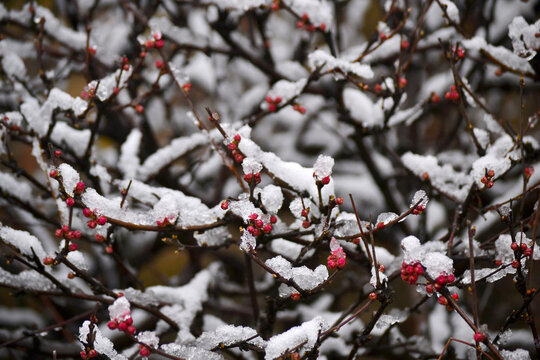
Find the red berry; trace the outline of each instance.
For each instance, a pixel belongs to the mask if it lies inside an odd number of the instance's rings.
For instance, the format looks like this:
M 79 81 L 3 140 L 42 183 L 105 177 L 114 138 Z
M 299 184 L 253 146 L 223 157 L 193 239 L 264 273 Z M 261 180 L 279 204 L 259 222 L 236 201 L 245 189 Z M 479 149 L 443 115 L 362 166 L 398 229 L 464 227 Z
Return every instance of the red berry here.
M 308 216 L 308 210 L 306 209 L 302 209 L 301 214 L 301 216 L 306 217 Z
M 277 223 L 277 219 L 278 220 L 276 216 L 272 215 L 270 218 L 270 222 L 273 224 Z
M 379 265 L 379 271 L 383 273 L 384 273 L 386 269 L 384 265 L 380 264 L 382 265 Z
M 118 329 L 121 331 L 126 331 L 126 330 L 128 326 L 125 322 L 120 322 L 118 325 Z
M 448 300 L 443 296 L 439 296 L 441 297 L 438 297 L 438 300 L 439 304 L 443 305 L 447 305 L 448 304 Z
M 58 150 L 55 151 L 55 156 L 58 157 L 60 157 L 62 155 L 62 151 Z
M 64 233 L 63 233 L 62 229 L 56 229 L 55 232 L 55 236 L 59 238 L 62 238 Z
M 532 248 L 528 248 L 524 250 L 524 255 L 527 256 L 527 257 L 532 255 L 533 253 L 533 252 Z
M 135 106 L 135 110 L 137 113 L 141 113 L 144 112 L 144 106 L 140 104 L 139 104 Z
M 384 226 L 385 226 L 383 222 L 379 222 L 377 225 L 377 228 L 380 229 L 384 228 Z
M 416 284 L 418 278 L 417 276 L 413 274 L 414 275 L 409 275 L 409 281 L 408 279 L 409 284 L 413 285 Z
M 85 188 L 85 184 L 82 182 L 78 182 L 76 185 L 75 189 L 75 193 L 80 194 L 83 192 L 84 192 Z
M 277 106 L 273 103 L 269 104 L 268 108 L 270 112 L 275 112 L 277 110 Z
M 279 10 L 279 4 L 277 3 L 272 3 L 271 5 L 271 9 L 272 11 L 276 11 Z
M 69 226 L 65 225 L 63 225 L 61 229 L 64 234 L 67 234 L 70 230 Z
M 344 199 L 340 197 L 336 198 L 336 204 L 338 205 L 342 205 L 344 203 Z
M 227 145 L 228 149 L 232 151 L 233 149 L 234 151 L 237 147 L 237 145 L 233 142 L 232 142 Z
M 303 21 L 305 21 L 309 20 L 309 17 L 307 13 L 303 13 L 301 17 Z
M 154 40 L 160 40 L 162 37 L 161 33 L 154 33 L 153 36 Z
M 495 260 L 495 265 L 497 266 L 501 266 L 502 265 L 502 261 L 500 260 Z
M 291 299 L 295 301 L 298 301 L 300 299 L 301 295 L 298 293 L 292 293 L 291 295 Z
M 459 98 L 459 93 L 456 91 L 452 91 L 450 95 L 451 99 L 455 101 L 457 101 Z
M 158 59 L 157 61 L 156 59 L 155 66 L 156 68 L 160 69 L 162 68 L 164 64 L 163 65 L 163 61 Z
M 259 219 L 255 221 L 255 225 L 257 228 L 261 228 L 265 225 L 264 224 L 263 220 Z
M 59 175 L 57 170 L 51 170 L 49 174 L 49 175 L 51 178 L 55 178 L 59 176 L 57 175 Z
M 246 182 L 250 183 L 252 179 L 252 175 L 250 172 L 249 174 L 245 174 L 243 178 Z
M 525 243 L 521 243 L 520 246 L 521 250 L 523 251 L 527 249 L 527 245 Z
M 525 173 L 527 178 L 531 177 L 534 173 L 535 171 L 534 167 L 529 167 L 525 168 Z
M 105 253 L 112 254 L 113 252 L 113 247 L 110 245 L 108 245 L 105 250 L 107 252 Z
M 147 53 L 145 52 L 147 51 L 141 51 L 140 53 L 140 57 L 143 58 L 145 58 Z
M 433 93 L 431 93 L 431 97 L 430 99 L 432 103 L 438 103 L 440 102 L 440 98 L 437 94 Z
M 74 199 L 70 197 L 71 198 L 67 198 L 66 201 L 66 205 L 69 207 L 73 207 L 75 205 L 75 201 Z
M 277 104 L 279 104 L 282 100 L 283 99 L 279 96 L 276 96 L 274 99 L 274 103 Z
M 227 210 L 229 206 L 229 205 L 228 201 L 223 201 L 221 204 L 221 209 L 223 210 Z
M 96 234 L 95 237 L 98 242 L 104 242 L 105 240 L 104 236 L 100 234 Z
M 69 272 L 67 275 L 68 279 L 73 279 L 75 278 L 75 274 L 73 272 Z
M 486 188 L 490 188 L 493 187 L 494 183 L 492 180 L 489 180 L 486 184 Z
M 407 85 L 407 81 L 404 77 L 400 77 L 399 80 L 399 87 L 402 88 L 406 86 Z
M 321 26 L 320 24 L 319 28 L 321 31 L 325 31 L 326 27 L 326 24 L 325 23 L 321 23 Z
M 451 98 L 451 94 L 450 92 L 446 92 L 444 96 L 446 100 L 450 100 Z
M 160 39 L 160 40 L 155 41 L 155 47 L 159 49 L 164 47 L 164 41 Z
M 240 154 L 236 154 L 234 157 L 236 162 L 241 163 L 243 160 L 243 156 Z
M 387 36 L 385 33 L 380 33 L 380 38 L 382 41 L 386 40 Z
M 100 225 L 105 225 L 107 221 L 107 218 L 104 216 L 102 216 L 98 218 L 97 223 Z
M 242 137 L 238 134 L 237 133 L 234 137 L 234 140 L 238 142 L 240 142 L 241 138 Z
M 129 71 L 130 67 L 129 64 L 124 64 L 126 65 L 123 65 L 122 69 L 125 71 Z
M 476 332 L 473 337 L 476 343 L 477 342 L 483 342 L 485 338 L 484 334 L 480 333 L 481 332 Z
M 456 301 L 460 300 L 459 299 L 459 295 L 456 293 L 455 293 L 450 296 Z
M 146 357 L 150 355 L 150 350 L 147 348 L 143 346 L 141 346 L 139 353 L 141 356 Z
M 374 89 L 375 92 L 379 92 L 382 91 L 382 86 L 379 84 L 375 84 L 373 89 Z
M 451 274 L 446 277 L 447 283 L 451 284 L 452 283 L 455 281 L 455 276 L 452 274 Z
M 305 220 L 304 220 L 302 224 L 303 229 L 304 228 L 307 228 L 311 225 L 309 221 Z
M 511 265 L 512 267 L 517 269 L 520 265 L 520 262 L 517 260 L 513 260 L 515 261 L 512 261 Z
M 460 48 L 461 49 L 457 49 L 457 54 L 458 58 L 462 59 L 465 55 L 465 54 L 464 50 Z
M 258 214 L 257 213 L 253 213 L 251 214 L 247 217 L 251 220 L 256 220 L 258 218 Z
M 490 178 L 494 177 L 495 173 L 494 170 L 490 170 L 487 172 L 487 176 Z
M 369 299 L 372 301 L 375 301 L 377 298 L 377 294 L 375 292 L 371 292 L 369 295 Z
M 90 220 L 87 222 L 87 226 L 92 229 L 96 228 L 97 224 L 98 223 L 94 220 Z
M 128 317 L 125 321 L 125 323 L 129 326 L 133 324 L 133 319 L 130 317 Z
M 267 224 L 263 226 L 263 229 L 262 227 L 263 232 L 268 233 L 270 233 L 272 229 L 272 226 L 269 224 Z
M 107 324 L 108 328 L 112 330 L 116 329 L 118 327 L 118 323 L 115 321 L 109 321 Z
M 77 244 L 75 243 L 70 243 L 68 247 L 69 251 L 76 251 L 78 248 Z
M 186 83 L 182 85 L 182 90 L 187 93 L 190 91 L 192 86 L 191 83 Z
M 51 257 L 44 257 L 42 261 L 44 265 L 52 265 L 54 263 L 54 259 Z
M 432 284 L 428 284 L 426 287 L 426 291 L 428 294 L 432 294 L 434 291 L 433 285 Z
M 401 43 L 401 48 L 404 49 L 408 49 L 410 45 L 409 41 L 405 40 L 404 39 Z
M 92 358 L 97 356 L 98 354 L 98 352 L 94 349 L 90 349 L 92 350 L 89 350 L 88 354 L 88 358 Z
M 92 216 L 92 212 L 89 208 L 85 208 L 83 211 L 83 215 L 86 217 L 90 217 Z
M 445 285 L 447 281 L 447 280 L 446 276 L 442 275 L 441 275 L 437 277 L 436 282 L 441 285 Z
M 85 351 L 84 350 L 80 352 L 80 355 L 83 360 L 89 359 L 88 358 L 88 357 Z

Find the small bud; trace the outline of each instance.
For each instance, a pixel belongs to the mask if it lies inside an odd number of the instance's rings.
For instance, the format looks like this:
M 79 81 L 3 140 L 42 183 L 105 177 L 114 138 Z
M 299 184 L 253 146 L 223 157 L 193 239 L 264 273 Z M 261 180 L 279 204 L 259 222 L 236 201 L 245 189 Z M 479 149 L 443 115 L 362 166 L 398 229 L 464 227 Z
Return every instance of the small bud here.
M 73 207 L 75 204 L 75 200 L 72 198 L 70 197 L 66 199 L 66 205 L 69 207 Z
M 375 292 L 371 292 L 369 295 L 369 299 L 372 301 L 375 301 L 377 298 L 377 294 Z
M 345 200 L 341 197 L 339 197 L 335 199 L 336 203 L 338 206 L 343 205 L 344 201 Z
M 311 224 L 310 223 L 309 221 L 305 220 L 304 220 L 302 224 L 302 227 L 305 228 L 309 228 Z
M 476 343 L 477 342 L 483 342 L 485 338 L 484 334 L 480 333 L 481 332 L 476 332 L 473 337 Z
M 300 299 L 301 295 L 298 293 L 292 293 L 291 295 L 291 299 L 294 301 L 298 301 Z
M 104 216 L 102 216 L 98 218 L 97 223 L 100 225 L 105 225 L 107 221 L 107 218 Z
M 76 251 L 78 249 L 78 245 L 75 243 L 70 243 L 68 247 L 68 250 L 71 251 Z
M 221 209 L 223 210 L 227 210 L 229 206 L 229 202 L 227 201 L 223 201 L 221 204 Z

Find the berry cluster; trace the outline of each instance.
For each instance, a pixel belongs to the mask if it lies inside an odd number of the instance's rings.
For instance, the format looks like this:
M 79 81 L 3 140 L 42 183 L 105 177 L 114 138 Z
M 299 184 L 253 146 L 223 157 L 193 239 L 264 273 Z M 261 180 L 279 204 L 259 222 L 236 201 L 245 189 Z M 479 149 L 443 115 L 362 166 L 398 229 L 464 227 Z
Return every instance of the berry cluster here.
M 139 344 L 139 354 L 144 357 L 146 357 L 150 355 L 150 350 L 144 345 L 143 344 Z
M 304 217 L 304 221 L 302 223 L 302 227 L 304 228 L 308 228 L 311 224 L 309 220 L 308 219 L 309 212 L 309 208 L 303 208 L 301 212 L 301 216 Z
M 412 211 L 412 213 L 415 215 L 419 215 L 424 213 L 426 208 L 425 204 L 418 204 L 417 207 L 416 205 Z
M 308 14 L 304 13 L 301 17 L 301 19 L 297 22 L 297 26 L 299 29 L 304 28 L 306 31 L 311 32 L 315 31 L 318 27 L 313 24 L 311 23 Z M 324 31 L 326 28 L 326 24 L 322 23 L 318 28 L 319 30 Z
M 251 184 L 253 180 L 255 184 L 259 184 L 261 181 L 261 176 L 260 172 L 255 172 L 257 173 L 251 173 L 245 174 L 243 178 L 246 182 L 250 184 Z
M 265 100 L 268 104 L 268 108 L 270 112 L 274 112 L 277 110 L 277 106 L 282 102 L 282 98 L 279 96 L 277 96 L 273 98 L 271 96 L 267 96 L 265 99 Z
M 445 99 L 448 100 L 456 101 L 458 100 L 460 96 L 459 93 L 456 88 L 454 84 L 450 87 L 450 91 L 447 91 L 445 94 Z
M 401 272 L 401 279 L 406 282 L 407 282 L 412 285 L 416 284 L 418 277 L 419 276 L 423 274 L 424 270 L 423 266 L 418 262 L 408 263 L 404 262 L 402 263 Z
M 293 106 L 293 110 L 297 111 L 298 112 L 303 115 L 304 113 L 305 115 L 306 111 L 305 107 L 300 105 L 301 104 L 294 104 Z
M 148 49 L 155 48 L 159 49 L 164 47 L 164 42 L 160 33 L 155 33 L 153 36 L 153 40 L 149 40 L 145 42 L 144 46 Z
M 494 170 L 488 170 L 487 172 L 486 170 L 486 175 L 483 177 L 481 179 L 482 184 L 484 184 L 486 188 L 490 188 L 494 185 L 494 181 L 492 179 L 494 176 L 495 175 Z
M 327 261 L 327 265 L 329 269 L 335 269 L 336 267 L 340 269 L 344 268 L 346 264 L 346 255 L 343 249 L 344 248 L 339 247 L 339 248 L 332 251 L 331 250 L 331 255 L 328 256 Z
M 107 325 L 109 329 L 113 330 L 117 329 L 131 335 L 135 334 L 136 330 L 135 326 L 132 325 L 133 321 L 132 317 L 128 313 L 127 317 L 124 320 L 120 321 L 116 319 L 114 320 L 109 321 Z
M 96 228 L 97 224 L 102 226 L 106 224 L 107 223 L 107 219 L 106 217 L 99 214 L 97 210 L 92 211 L 88 208 L 84 208 L 86 209 L 83 209 L 83 215 L 88 218 L 92 218 L 87 222 L 87 226 L 92 229 Z
M 270 223 L 264 224 L 264 221 L 258 217 L 258 214 L 252 212 L 249 216 L 250 225 L 247 226 L 246 230 L 254 236 L 259 236 L 261 233 L 261 231 L 267 234 L 272 231 L 272 224 L 275 224 L 277 221 L 277 217 L 272 215 L 270 218 Z
M 234 158 L 234 159 L 237 163 L 241 163 L 242 162 L 244 158 L 242 154 L 238 151 L 238 145 L 241 140 L 241 136 L 239 134 L 235 134 L 232 141 L 227 145 L 227 147 L 231 152 Z
M 81 232 L 77 230 L 75 231 L 70 230 L 70 229 L 67 225 L 63 225 L 63 226 L 55 231 L 55 236 L 59 238 L 69 239 L 67 240 L 79 239 L 81 236 Z
M 98 354 L 97 350 L 91 349 L 87 351 L 84 350 L 80 352 L 81 359 L 86 360 L 86 359 L 90 359 L 96 357 Z
M 156 223 L 158 227 L 165 227 L 174 224 L 175 220 L 175 217 L 173 216 L 169 216 L 171 217 L 165 217 L 161 220 L 157 220 Z

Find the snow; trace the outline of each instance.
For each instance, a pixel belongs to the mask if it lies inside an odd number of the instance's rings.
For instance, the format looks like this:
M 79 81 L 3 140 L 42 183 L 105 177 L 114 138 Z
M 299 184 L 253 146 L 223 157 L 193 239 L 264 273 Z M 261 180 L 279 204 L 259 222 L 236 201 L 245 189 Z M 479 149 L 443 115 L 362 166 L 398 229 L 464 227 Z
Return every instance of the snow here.
M 350 113 L 352 118 L 360 123 L 364 127 L 368 128 L 379 127 L 383 128 L 384 122 L 384 114 L 380 103 L 375 104 L 365 93 L 357 89 L 348 88 L 343 91 L 343 100 L 346 108 Z
M 326 25 L 327 29 L 329 29 L 333 26 L 334 22 L 333 6 L 332 6 L 330 1 L 324 0 L 281 0 L 290 7 L 298 14 L 302 15 L 307 14 L 311 23 L 318 27 L 322 24 Z
M 365 64 L 361 64 L 357 62 L 351 62 L 345 59 L 340 58 L 336 58 L 322 50 L 316 50 L 308 56 L 308 63 L 312 71 L 315 71 L 317 68 L 322 66 L 321 73 L 328 72 L 332 72 L 336 78 L 341 78 L 345 77 L 340 73 L 352 74 L 362 78 L 369 79 L 373 78 L 374 74 L 370 66 Z
M 261 171 L 263 167 L 262 167 L 261 163 L 254 159 L 249 157 L 247 157 L 243 160 L 242 165 L 242 167 L 245 174 L 253 174 L 258 173 Z
M 78 251 L 71 251 L 67 254 L 66 259 L 79 269 L 84 271 L 88 271 L 88 266 L 82 252 L 77 250 Z
M 155 333 L 156 332 L 150 331 L 145 331 L 138 333 L 136 337 L 138 341 L 143 343 L 153 348 L 157 348 L 159 343 L 159 339 Z
M 78 182 L 81 182 L 80 177 L 78 172 L 72 167 L 68 163 L 63 163 L 58 166 L 58 170 L 59 174 L 62 178 L 62 182 L 66 193 L 72 197 L 74 196 L 74 190 Z
M 89 320 L 85 320 L 79 329 L 79 341 L 82 343 L 88 343 L 88 337 L 91 331 L 94 333 L 93 347 L 98 353 L 102 355 L 106 355 L 109 359 L 114 360 L 127 360 L 128 358 L 123 355 L 117 353 L 117 352 L 114 348 L 114 344 L 106 337 L 105 337 L 97 326 L 93 326 L 92 331 L 90 328 L 91 324 Z M 81 348 L 84 350 L 84 347 Z
M 502 356 L 505 360 L 528 360 L 531 358 L 530 355 L 528 351 L 524 349 L 506 350 L 502 349 L 500 352 Z
M 417 206 L 422 206 L 426 207 L 429 201 L 429 198 L 424 190 L 417 190 L 413 196 L 409 206 L 411 208 Z
M 261 200 L 266 210 L 271 213 L 277 213 L 281 207 L 284 199 L 283 194 L 281 188 L 275 185 L 270 184 L 264 187 L 261 192 Z
M 34 259 L 34 251 L 39 261 L 41 260 L 46 257 L 46 253 L 39 239 L 33 235 L 25 231 L 20 230 L 16 230 L 8 226 L 6 226 L 0 223 L 0 237 L 4 243 L 8 244 L 13 247 L 17 249 L 21 254 L 25 255 L 28 259 Z
M 151 155 L 147 157 L 138 170 L 138 178 L 141 180 L 146 180 L 150 177 L 157 174 L 164 167 L 168 165 L 188 152 L 200 146 L 209 143 L 206 134 L 196 133 L 186 137 L 180 137 L 172 140 L 170 144 L 161 148 Z
M 453 273 L 453 261 L 448 257 L 439 251 L 445 249 L 437 249 L 437 244 L 433 243 L 427 243 L 421 246 L 419 239 L 412 235 L 402 239 L 401 246 L 404 252 L 404 262 L 409 263 L 420 262 L 426 269 L 427 274 L 432 278 L 436 278 L 440 275 L 448 275 Z
M 516 16 L 509 25 L 508 30 L 508 35 L 512 41 L 513 50 L 515 54 L 529 61 L 535 56 L 537 52 L 536 50 L 540 48 L 540 38 L 535 36 L 535 34 L 540 32 L 540 20 L 538 20 L 533 24 L 529 25 L 522 16 Z
M 252 234 L 245 230 L 242 233 L 241 240 L 240 249 L 245 252 L 250 252 L 256 249 L 257 243 L 256 244 L 256 239 Z
M 268 92 L 268 96 L 272 98 L 281 97 L 282 100 L 280 104 L 287 102 L 297 96 L 300 95 L 307 83 L 307 79 L 301 79 L 293 82 L 286 80 L 281 80 L 275 83 L 272 87 Z M 261 108 L 264 110 L 268 110 L 268 104 L 266 101 L 261 104 Z
M 131 131 L 126 140 L 122 145 L 119 159 L 118 166 L 123 173 L 125 178 L 133 178 L 136 176 L 138 169 L 140 165 L 140 160 L 138 156 L 139 148 L 141 144 L 142 136 L 142 132 L 136 128 Z
M 46 277 L 33 270 L 23 270 L 17 274 L 13 274 L 7 271 L 0 267 L 0 284 L 11 286 L 18 288 L 37 291 L 51 291 L 56 290 L 56 286 Z
M 112 321 L 116 321 L 120 322 L 124 321 L 128 318 L 131 317 L 130 304 L 126 297 L 123 296 L 116 299 L 113 304 L 108 307 L 109 316 Z
M 386 225 L 387 224 L 390 222 L 391 222 L 398 218 L 398 215 L 392 212 L 385 212 L 380 214 L 379 214 L 377 218 L 376 223 L 377 224 L 381 223 Z
M 459 25 L 460 21 L 459 11 L 456 5 L 450 0 L 440 0 L 439 2 L 442 8 L 445 9 L 446 13 L 451 21 Z
M 126 86 L 128 80 L 131 76 L 133 69 L 130 65 L 129 70 L 124 70 L 118 69 L 113 73 L 104 77 L 99 80 L 95 80 L 89 83 L 88 86 L 89 89 L 96 89 L 97 86 L 96 95 L 100 101 L 104 101 L 110 98 L 114 93 L 113 91 L 116 86 L 120 89 Z
M 319 155 L 313 167 L 314 173 L 314 175 L 321 179 L 332 174 L 332 169 L 334 165 L 334 161 L 333 157 L 322 155 L 323 154 Z
M 224 360 L 224 357 L 222 355 L 200 348 L 196 347 L 177 344 L 172 343 L 161 345 L 161 350 L 162 350 L 171 355 L 182 358 L 186 360 Z
M 80 157 L 84 156 L 91 136 L 91 131 L 88 129 L 79 130 L 71 127 L 65 122 L 57 122 L 55 125 L 51 134 L 51 139 L 55 142 L 59 144 L 65 144 L 71 149 L 72 149 L 77 156 Z
M 506 67 L 523 74 L 533 74 L 534 72 L 527 60 L 520 57 L 509 50 L 502 46 L 495 46 L 486 43 L 486 40 L 482 37 L 476 37 L 462 41 L 463 47 L 468 50 L 482 50 L 489 54 L 491 58 L 495 59 Z
M 210 350 L 218 348 L 222 345 L 226 347 L 244 342 L 249 339 L 248 343 L 255 344 L 262 348 L 266 345 L 265 341 L 257 335 L 257 331 L 249 327 L 229 325 L 222 325 L 212 331 L 207 331 L 201 334 L 201 336 L 196 340 L 195 345 L 196 346 L 203 349 Z
M 24 182 L 10 174 L 6 172 L 0 172 L 0 190 L 4 193 L 16 198 L 24 202 L 30 203 L 33 199 L 32 194 L 32 188 L 28 183 Z
M 288 351 L 300 346 L 298 352 L 303 352 L 311 350 L 315 346 L 319 336 L 322 332 L 328 329 L 329 327 L 325 320 L 322 317 L 318 316 L 311 320 L 303 323 L 302 325 L 294 327 L 281 334 L 271 337 L 267 344 L 265 356 L 265 360 L 271 360 L 276 359 L 283 355 Z

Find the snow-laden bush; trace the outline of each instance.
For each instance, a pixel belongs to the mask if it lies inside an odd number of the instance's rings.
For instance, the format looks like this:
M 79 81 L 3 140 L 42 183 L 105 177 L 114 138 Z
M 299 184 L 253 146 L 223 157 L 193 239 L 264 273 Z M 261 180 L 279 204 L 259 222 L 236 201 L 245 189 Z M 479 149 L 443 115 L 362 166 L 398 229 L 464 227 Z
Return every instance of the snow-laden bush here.
M 283 359 L 436 358 L 446 353 L 451 358 L 523 359 L 540 356 L 537 322 L 539 187 L 540 140 L 538 126 L 540 23 L 535 1 L 273 0 L 130 1 L 58 0 L 53 2 L 9 1 L 0 5 L 0 246 L 3 252 L 0 276 L 0 358 L 56 358 Z

